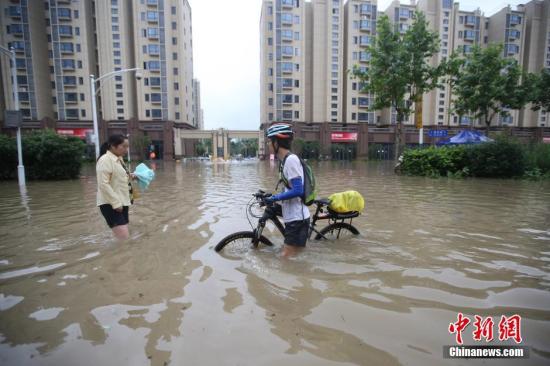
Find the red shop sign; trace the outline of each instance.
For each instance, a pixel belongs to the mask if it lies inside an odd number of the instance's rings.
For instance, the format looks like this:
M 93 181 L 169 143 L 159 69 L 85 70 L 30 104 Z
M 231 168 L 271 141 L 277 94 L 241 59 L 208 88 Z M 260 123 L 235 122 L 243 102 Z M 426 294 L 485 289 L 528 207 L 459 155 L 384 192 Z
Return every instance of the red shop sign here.
M 356 142 L 358 138 L 357 133 L 343 132 L 335 132 L 331 133 L 331 141 L 334 142 Z
M 80 128 L 68 129 L 70 128 L 58 128 L 56 130 L 58 134 L 63 135 L 73 136 L 82 138 L 86 138 L 86 134 L 88 133 L 92 134 L 93 130 L 92 129 Z

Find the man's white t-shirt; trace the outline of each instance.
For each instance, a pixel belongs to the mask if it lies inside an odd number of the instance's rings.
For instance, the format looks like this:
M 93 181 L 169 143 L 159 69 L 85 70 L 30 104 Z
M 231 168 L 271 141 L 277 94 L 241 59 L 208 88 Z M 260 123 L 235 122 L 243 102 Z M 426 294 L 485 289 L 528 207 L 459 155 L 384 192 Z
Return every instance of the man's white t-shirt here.
M 283 217 L 284 223 L 301 220 L 304 220 L 310 217 L 310 213 L 308 207 L 302 203 L 302 199 L 299 196 L 291 199 L 281 201 Z M 299 159 L 295 154 L 290 154 L 286 159 L 283 169 L 283 175 L 291 185 L 291 180 L 300 177 L 304 184 L 304 175 L 303 168 Z M 285 185 L 284 192 L 289 190 Z

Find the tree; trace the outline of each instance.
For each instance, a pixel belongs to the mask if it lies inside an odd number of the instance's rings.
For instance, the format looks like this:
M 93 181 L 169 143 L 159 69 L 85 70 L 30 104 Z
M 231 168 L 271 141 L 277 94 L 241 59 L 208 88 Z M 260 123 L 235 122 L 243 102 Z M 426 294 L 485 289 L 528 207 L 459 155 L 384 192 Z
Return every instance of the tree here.
M 543 109 L 550 113 L 550 71 L 543 69 L 540 74 L 532 76 L 532 86 L 533 84 L 532 92 L 530 100 L 533 104 L 533 110 L 538 110 Z
M 498 115 L 504 116 L 509 115 L 508 109 L 520 109 L 529 101 L 532 78 L 524 72 L 515 60 L 502 57 L 503 45 L 492 45 L 487 48 L 482 48 L 478 46 L 473 47 L 472 52 L 462 57 L 454 52 L 446 66 L 453 94 L 456 98 L 453 102 L 455 111 L 459 116 L 468 115 L 485 122 L 488 136 L 492 119 Z
M 412 113 L 414 103 L 421 102 L 423 94 L 435 88 L 445 69 L 441 66 L 431 66 L 430 59 L 438 52 L 440 40 L 437 32 L 433 32 L 428 29 L 428 24 L 423 13 L 416 11 L 414 21 L 411 27 L 403 34 L 396 27 L 392 26 L 387 16 L 382 16 L 378 22 L 376 39 L 374 45 L 368 46 L 367 51 L 371 55 L 369 69 L 363 72 L 356 66 L 352 73 L 361 80 L 362 91 L 373 94 L 374 100 L 368 109 L 377 110 L 393 107 L 397 113 L 396 150 L 396 158 L 400 155 L 402 148 L 402 142 L 401 133 L 403 120 Z
M 151 144 L 151 139 L 149 136 L 145 135 L 139 135 L 137 136 L 131 136 L 131 140 L 132 150 L 134 152 L 138 152 L 139 158 L 140 160 L 147 156 L 147 152 L 149 147 Z

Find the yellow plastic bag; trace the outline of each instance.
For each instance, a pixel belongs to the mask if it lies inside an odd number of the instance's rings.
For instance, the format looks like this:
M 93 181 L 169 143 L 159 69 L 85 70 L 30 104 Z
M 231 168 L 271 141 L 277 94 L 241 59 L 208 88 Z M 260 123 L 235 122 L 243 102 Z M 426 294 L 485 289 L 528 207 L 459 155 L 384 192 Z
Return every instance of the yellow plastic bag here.
M 330 203 L 329 208 L 334 211 L 340 213 L 355 211 L 359 212 L 363 211 L 365 205 L 364 200 L 361 194 L 355 191 L 348 191 L 335 193 L 329 196 Z

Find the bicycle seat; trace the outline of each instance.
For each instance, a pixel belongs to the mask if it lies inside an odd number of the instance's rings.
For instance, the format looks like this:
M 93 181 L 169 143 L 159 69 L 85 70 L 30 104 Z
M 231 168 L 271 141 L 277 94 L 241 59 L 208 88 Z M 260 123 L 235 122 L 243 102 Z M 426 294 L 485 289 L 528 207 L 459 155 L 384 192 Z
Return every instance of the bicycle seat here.
M 327 198 L 321 198 L 323 199 L 315 200 L 314 199 L 314 203 L 318 205 L 324 205 L 328 206 L 330 204 L 330 200 Z

